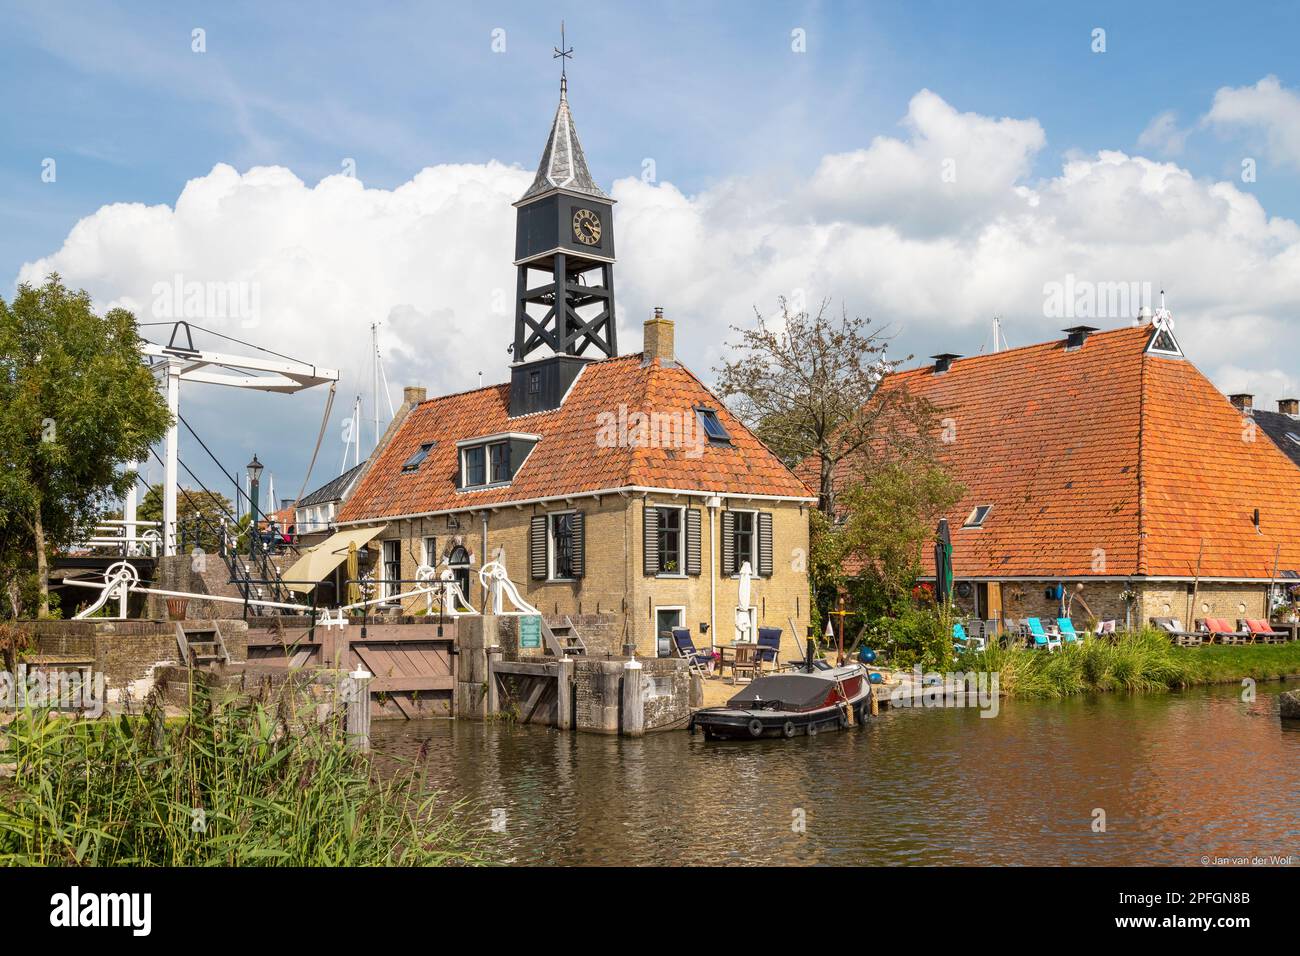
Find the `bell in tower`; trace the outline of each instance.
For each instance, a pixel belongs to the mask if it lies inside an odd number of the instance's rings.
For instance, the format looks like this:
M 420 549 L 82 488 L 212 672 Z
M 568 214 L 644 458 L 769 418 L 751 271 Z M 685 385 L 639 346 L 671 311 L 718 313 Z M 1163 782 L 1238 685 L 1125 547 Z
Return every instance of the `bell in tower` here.
M 524 414 L 556 407 L 585 360 L 617 356 L 613 281 L 614 245 L 612 211 L 613 201 L 601 191 L 590 175 L 567 101 L 567 74 L 562 64 L 560 100 L 533 184 L 517 203 L 516 245 L 517 289 L 510 414 Z M 564 61 L 572 54 L 563 41 L 555 55 Z

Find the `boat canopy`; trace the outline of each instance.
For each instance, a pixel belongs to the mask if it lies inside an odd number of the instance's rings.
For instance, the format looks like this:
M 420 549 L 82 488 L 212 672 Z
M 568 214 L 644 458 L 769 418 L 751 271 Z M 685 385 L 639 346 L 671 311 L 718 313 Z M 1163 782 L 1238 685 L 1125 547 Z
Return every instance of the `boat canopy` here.
M 729 700 L 729 704 L 748 708 L 756 704 L 782 705 L 775 709 L 799 710 L 822 704 L 836 684 L 827 678 L 806 674 L 778 674 L 756 679 Z

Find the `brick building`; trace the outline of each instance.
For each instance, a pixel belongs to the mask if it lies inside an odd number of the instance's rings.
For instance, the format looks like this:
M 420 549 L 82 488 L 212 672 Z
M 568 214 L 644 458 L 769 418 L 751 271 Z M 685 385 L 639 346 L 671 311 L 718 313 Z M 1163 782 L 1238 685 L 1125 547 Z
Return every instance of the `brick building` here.
M 670 626 L 689 626 L 698 644 L 733 641 L 739 611 L 755 625 L 783 628 L 782 658 L 795 656 L 809 619 L 807 574 L 808 510 L 816 498 L 674 355 L 674 324 L 657 312 L 644 326 L 644 352 L 618 355 L 613 292 L 613 203 L 590 178 L 562 84 L 560 102 L 535 180 L 518 204 L 517 247 L 518 291 L 509 383 L 428 399 L 423 389 L 407 388 L 400 416 L 334 520 L 339 531 L 369 541 L 370 567 L 381 581 L 413 580 L 420 566 L 452 571 L 475 607 L 483 601 L 477 571 L 485 560 L 502 560 L 526 599 L 553 620 L 574 619 L 592 651 L 618 653 L 626 640 L 644 657 L 670 653 L 658 636 Z M 747 562 L 754 575 L 750 606 L 738 609 L 738 573 Z
M 947 516 L 952 531 L 956 600 L 965 610 L 982 618 L 1054 617 L 1064 594 L 1075 621 L 1110 618 L 1136 625 L 1156 616 L 1183 619 L 1265 617 L 1270 582 L 1296 578 L 1300 562 L 1300 470 L 1241 408 L 1234 407 L 1184 355 L 1162 310 L 1155 322 L 1101 332 L 1077 326 L 1059 340 L 973 357 L 939 356 L 934 364 L 892 375 L 881 388 L 908 388 L 939 408 L 942 458 L 966 492 Z M 925 548 L 926 572 L 933 577 L 932 549 Z

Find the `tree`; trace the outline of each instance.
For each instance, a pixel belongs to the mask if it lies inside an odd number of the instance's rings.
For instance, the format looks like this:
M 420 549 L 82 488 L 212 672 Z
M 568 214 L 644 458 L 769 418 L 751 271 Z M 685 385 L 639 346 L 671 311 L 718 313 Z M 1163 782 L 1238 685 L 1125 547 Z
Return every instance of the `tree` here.
M 49 617 L 48 556 L 71 542 L 77 527 L 90 525 L 111 500 L 121 497 L 136 477 L 120 467 L 146 456 L 149 446 L 163 437 L 171 417 L 147 367 L 142 363 L 135 317 L 123 308 L 96 315 L 87 292 L 68 290 L 55 273 L 39 288 L 21 283 L 11 304 L 0 298 L 0 462 L 0 562 L 11 598 L 16 592 L 15 578 L 36 568 L 38 617 Z
M 888 338 L 879 330 L 868 330 L 869 320 L 851 316 L 843 309 L 838 318 L 828 314 L 829 300 L 824 300 L 814 317 L 805 310 L 792 311 L 785 297 L 780 299 L 780 321 L 770 328 L 759 313 L 756 329 L 731 328 L 740 335 L 737 359 L 715 369 L 718 393 L 769 448 L 792 469 L 806 462 L 816 465 L 820 511 L 827 517 L 835 515 L 835 472 L 840 463 L 876 441 L 888 441 L 895 449 L 918 438 L 917 424 L 927 420 L 934 412 L 927 402 L 900 388 L 876 394 L 882 380 L 910 357 L 887 358 Z

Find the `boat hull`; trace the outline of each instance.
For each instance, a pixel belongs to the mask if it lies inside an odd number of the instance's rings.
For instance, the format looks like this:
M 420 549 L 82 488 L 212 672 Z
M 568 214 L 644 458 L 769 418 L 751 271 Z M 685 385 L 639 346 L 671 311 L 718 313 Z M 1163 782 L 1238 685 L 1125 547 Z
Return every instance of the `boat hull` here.
M 759 706 L 735 706 L 736 698 L 726 706 L 701 709 L 693 715 L 689 727 L 691 733 L 702 732 L 706 739 L 737 740 L 754 740 L 768 738 L 792 738 L 798 736 L 814 736 L 821 732 L 844 729 L 855 719 L 860 726 L 870 714 L 871 685 L 865 676 L 852 675 L 838 682 L 828 684 L 827 698 L 817 706 L 796 709 L 774 708 Z

